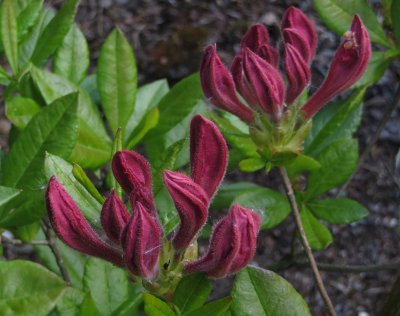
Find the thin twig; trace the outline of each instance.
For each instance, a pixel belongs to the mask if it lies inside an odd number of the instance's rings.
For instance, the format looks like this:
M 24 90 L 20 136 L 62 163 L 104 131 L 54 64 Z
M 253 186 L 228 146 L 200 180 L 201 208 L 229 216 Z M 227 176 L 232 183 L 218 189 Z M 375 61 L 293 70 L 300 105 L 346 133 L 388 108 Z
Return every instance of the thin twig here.
M 340 197 L 343 196 L 345 191 L 360 167 L 365 160 L 369 154 L 372 148 L 377 141 L 380 135 L 387 123 L 391 117 L 392 112 L 396 109 L 400 101 L 400 84 L 398 84 L 392 101 L 386 109 L 384 116 L 380 122 L 375 132 L 371 138 L 370 141 L 364 150 L 359 159 L 357 167 L 350 178 L 342 185 L 336 194 L 336 197 Z
M 29 242 L 25 242 L 21 240 L 17 239 L 12 239 L 5 238 L 4 235 L 1 239 L 1 240 L 3 244 L 12 245 L 43 245 L 48 246 L 49 244 L 50 243 L 46 240 L 33 240 Z
M 45 235 L 48 242 L 48 244 L 52 252 L 55 257 L 56 262 L 58 266 L 62 276 L 65 282 L 70 285 L 72 283 L 71 282 L 68 271 L 65 266 L 63 260 L 62 255 L 56 243 L 56 241 L 53 234 L 51 229 L 48 224 L 44 221 L 42 221 L 41 224 L 42 229 Z
M 313 272 L 317 287 L 326 305 L 328 312 L 330 316 L 335 316 L 337 315 L 324 285 L 314 257 L 305 234 L 304 228 L 302 224 L 299 210 L 291 182 L 289 178 L 286 169 L 283 167 L 278 168 L 284 184 L 286 193 L 290 203 L 293 213 L 298 231 L 299 231 L 300 237 L 312 270 Z

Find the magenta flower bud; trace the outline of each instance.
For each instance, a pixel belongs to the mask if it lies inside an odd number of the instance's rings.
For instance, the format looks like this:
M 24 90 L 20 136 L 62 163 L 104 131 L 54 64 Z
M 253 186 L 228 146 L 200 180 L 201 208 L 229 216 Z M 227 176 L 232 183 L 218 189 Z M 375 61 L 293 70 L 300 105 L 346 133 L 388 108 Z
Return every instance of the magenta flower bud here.
M 279 55 L 277 50 L 273 47 L 269 45 L 262 45 L 258 50 L 257 54 L 261 57 L 266 61 L 272 65 L 276 68 L 278 67 L 279 63 Z
M 286 44 L 285 49 L 285 69 L 287 78 L 286 101 L 287 104 L 292 104 L 296 99 L 302 92 L 308 84 L 311 78 L 311 72 L 306 62 L 302 57 L 298 50 L 294 46 L 290 44 Z
M 307 64 L 310 64 L 313 57 L 310 48 L 308 41 L 304 38 L 298 30 L 290 28 L 289 28 L 282 30 L 283 37 L 285 42 L 285 46 L 289 45 L 289 44 L 293 46 L 300 54 Z
M 202 61 L 200 72 L 202 89 L 206 97 L 209 98 L 211 103 L 220 108 L 232 113 L 244 121 L 248 123 L 254 122 L 253 111 L 239 100 L 238 96 L 236 94 L 234 83 L 231 75 L 222 62 L 217 54 L 215 45 L 210 45 L 205 49 Z
M 257 98 L 258 104 L 261 110 L 268 114 L 275 120 L 279 120 L 283 111 L 283 105 L 285 92 L 284 91 L 284 82 L 278 70 L 259 56 L 254 53 L 249 49 L 245 49 L 243 55 L 243 62 L 242 60 L 244 75 L 248 83 L 253 95 Z
M 267 29 L 261 24 L 255 24 L 250 27 L 242 39 L 241 43 L 241 47 L 244 48 L 248 48 L 254 52 L 255 53 L 257 53 L 260 47 L 264 45 L 268 45 L 269 39 L 269 37 Z
M 172 171 L 164 171 L 164 181 L 177 210 L 180 218 L 180 225 L 173 238 L 174 249 L 183 250 L 188 247 L 194 238 L 206 222 L 208 214 L 208 206 L 209 200 L 207 195 L 203 189 L 190 178 L 184 174 Z
M 148 279 L 156 277 L 159 271 L 158 260 L 161 247 L 161 231 L 157 221 L 145 207 L 139 202 L 138 202 L 128 223 L 122 232 L 121 237 L 121 244 L 124 251 L 124 258 L 127 268 L 135 275 Z
M 303 53 L 302 42 L 299 38 L 304 39 L 308 44 L 308 52 L 306 62 L 310 63 L 315 54 L 316 47 L 317 43 L 317 37 L 315 29 L 313 24 L 308 18 L 302 11 L 295 7 L 291 7 L 286 10 L 281 22 L 281 27 L 283 31 L 284 37 L 285 42 L 291 44 L 298 49 L 300 53 Z M 289 35 L 285 34 L 285 30 L 290 28 Z M 298 36 L 294 35 L 297 32 Z
M 86 220 L 76 204 L 53 175 L 49 182 L 46 194 L 46 201 L 48 214 L 51 225 L 58 236 L 62 241 L 70 247 L 85 254 L 97 257 L 111 262 L 119 266 L 123 267 L 124 265 L 121 252 L 106 243 L 99 237 Z
M 130 215 L 122 202 L 113 190 L 107 198 L 103 206 L 101 213 L 101 223 L 104 230 L 108 238 L 117 244 L 120 244 L 120 236 L 123 229 L 127 223 L 129 219 Z
M 230 274 L 238 272 L 248 264 L 254 256 L 256 248 L 256 241 L 260 226 L 261 219 L 258 214 L 248 209 L 243 208 L 238 205 L 233 205 L 227 215 L 216 224 L 210 239 L 210 244 L 207 253 L 196 261 L 190 262 L 185 265 L 185 271 L 189 273 L 198 272 L 206 272 L 208 276 L 216 278 L 222 278 Z
M 344 34 L 344 39 L 337 51 L 332 62 L 327 76 L 325 80 L 315 93 L 311 97 L 303 107 L 302 110 L 306 119 L 310 118 L 331 99 L 351 86 L 360 78 L 367 68 L 371 53 L 371 46 L 368 32 L 359 16 L 355 15 L 352 23 L 351 30 Z
M 218 128 L 214 123 L 200 115 L 196 115 L 191 119 L 190 132 L 190 158 L 191 176 L 194 182 L 201 186 L 211 200 L 224 177 L 226 171 L 228 159 L 228 149 L 224 138 Z

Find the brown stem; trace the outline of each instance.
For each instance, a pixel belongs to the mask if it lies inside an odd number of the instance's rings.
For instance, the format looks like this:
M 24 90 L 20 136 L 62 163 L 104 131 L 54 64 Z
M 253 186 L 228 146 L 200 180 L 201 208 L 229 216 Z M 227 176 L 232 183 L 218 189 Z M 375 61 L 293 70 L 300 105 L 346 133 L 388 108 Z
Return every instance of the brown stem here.
M 290 203 L 293 213 L 295 220 L 296 225 L 300 235 L 302 243 L 304 248 L 312 270 L 313 272 L 317 287 L 326 305 L 328 312 L 330 316 L 337 316 L 336 312 L 327 292 L 323 282 L 316 262 L 309 244 L 302 224 L 299 210 L 291 182 L 289 178 L 286 169 L 280 166 L 279 171 L 285 187 L 286 194 Z
M 52 230 L 46 222 L 42 221 L 41 224 L 42 229 L 45 235 L 48 242 L 48 245 L 52 252 L 55 257 L 56 262 L 58 266 L 62 276 L 65 282 L 70 286 L 71 282 L 68 271 L 65 266 L 63 260 L 62 255 L 56 243 Z

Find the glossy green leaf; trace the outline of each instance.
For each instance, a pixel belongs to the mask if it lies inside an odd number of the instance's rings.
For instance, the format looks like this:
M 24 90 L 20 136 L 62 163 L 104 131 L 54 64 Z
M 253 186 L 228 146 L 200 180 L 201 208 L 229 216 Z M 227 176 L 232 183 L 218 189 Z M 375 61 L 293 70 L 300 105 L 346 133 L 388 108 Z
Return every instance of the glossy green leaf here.
M 140 305 L 143 301 L 143 296 L 141 293 L 137 293 L 137 294 L 134 298 L 130 298 L 125 302 L 116 310 L 114 312 L 111 316 L 133 316 L 140 315 L 139 309 Z
M 32 55 L 31 60 L 35 65 L 41 65 L 47 58 L 51 56 L 62 43 L 65 37 L 69 31 L 73 23 L 79 0 L 66 0 L 60 9 L 54 17 L 45 28 L 39 38 L 36 45 Z
M 105 199 L 99 192 L 87 175 L 83 169 L 77 164 L 73 162 L 73 167 L 72 172 L 76 180 L 85 187 L 85 188 L 100 204 L 104 204 Z
M 133 148 L 140 140 L 142 140 L 145 135 L 158 124 L 159 120 L 159 111 L 157 108 L 153 108 L 146 116 L 139 126 L 138 127 L 132 134 L 133 136 L 129 141 L 126 147 L 129 149 Z
M 313 120 L 313 124 L 310 132 L 305 142 L 305 152 L 306 154 L 314 157 L 330 145 L 336 140 L 342 138 L 349 138 L 353 134 L 360 124 L 362 109 L 361 105 L 365 94 L 365 88 L 354 92 L 354 93 L 350 98 L 330 104 L 319 112 Z
M 49 106 L 45 108 L 32 119 L 21 133 L 15 143 L 12 147 L 4 163 L 3 183 L 7 186 L 22 188 L 37 188 L 42 186 L 43 182 L 43 163 L 46 150 L 60 156 L 66 158 L 70 155 L 76 143 L 78 127 L 78 122 L 76 114 L 77 106 L 77 94 L 70 94 L 56 100 Z
M 111 141 L 106 131 L 97 108 L 90 98 L 87 92 L 66 79 L 52 73 L 32 67 L 31 72 L 33 80 L 39 89 L 46 103 L 50 103 L 55 99 L 72 92 L 79 92 L 78 99 L 79 134 L 77 143 L 73 151 L 70 159 L 80 164 L 82 167 L 95 169 L 109 160 L 111 152 Z
M 249 158 L 241 161 L 240 160 L 239 166 L 240 170 L 246 172 L 254 172 L 264 168 L 265 164 L 265 162 L 263 159 L 259 158 Z
M 252 209 L 258 212 L 262 217 L 262 222 L 261 229 L 269 229 L 274 227 L 278 225 L 285 220 L 290 213 L 291 209 L 289 204 L 285 196 L 280 193 L 270 189 L 266 188 L 259 188 L 259 189 L 250 191 L 239 195 L 234 199 L 232 203 L 241 205 L 241 206 Z
M 28 32 L 38 19 L 42 8 L 43 0 L 31 0 L 19 13 L 17 17 L 18 27 L 18 39 L 22 39 Z
M 157 106 L 162 98 L 168 93 L 169 89 L 168 83 L 165 79 L 161 79 L 150 83 L 143 86 L 138 89 L 134 110 L 127 123 L 124 136 L 124 143 L 131 143 L 131 139 L 135 137 L 139 131 L 138 129 L 140 124 L 146 117 L 153 108 Z M 126 146 L 129 148 L 130 146 Z
M 368 215 L 368 210 L 362 205 L 356 201 L 350 199 L 344 198 L 339 198 L 337 199 L 315 200 L 308 202 L 307 205 L 315 215 L 322 219 L 334 224 L 349 224 L 360 220 Z
M 400 47 L 400 18 L 399 20 L 400 12 L 400 2 L 397 0 L 393 0 L 391 6 L 391 16 L 393 32 L 394 33 L 397 47 Z
M 226 297 L 224 298 L 218 299 L 206 304 L 203 306 L 197 309 L 192 311 L 188 314 L 184 314 L 184 315 L 197 316 L 227 316 L 226 313 L 231 305 L 232 299 L 231 297 Z
M 85 294 L 80 290 L 70 287 L 65 291 L 65 293 L 62 298 L 58 301 L 56 308 L 58 315 L 59 316 L 77 316 L 79 315 L 80 305 L 82 304 L 84 297 L 85 299 Z
M 187 314 L 196 309 L 200 307 L 207 301 L 208 297 L 211 293 L 212 287 L 211 283 L 205 275 L 200 273 L 188 275 L 181 279 L 175 291 L 173 299 L 173 303 L 177 305 L 182 313 Z
M 332 189 L 346 181 L 351 175 L 356 168 L 358 157 L 358 144 L 356 140 L 347 138 L 341 139 L 334 142 L 320 153 L 315 159 L 321 164 L 322 167 L 312 172 L 308 180 L 308 185 L 306 194 L 306 198 L 315 197 Z
M 238 274 L 234 282 L 231 294 L 232 295 L 231 314 L 237 316 L 241 315 L 274 316 L 312 316 L 306 303 L 299 293 L 295 290 L 291 284 L 274 272 L 254 267 L 247 267 Z
M 101 100 L 105 115 L 113 133 L 115 133 L 118 127 L 121 127 L 124 135 L 126 125 L 130 117 L 134 110 L 137 88 L 137 72 L 135 59 L 132 48 L 127 40 L 119 29 L 115 29 L 107 38 L 101 49 L 98 63 L 97 76 L 97 82 Z
M 315 0 L 313 4 L 319 15 L 329 28 L 338 34 L 341 35 L 350 29 L 351 24 L 354 14 L 359 14 L 368 30 L 371 40 L 376 43 L 390 48 L 392 45 L 378 21 L 375 13 L 368 4 L 367 0 L 355 0 L 351 1 L 345 0 Z
M 73 25 L 68 33 L 65 37 L 61 45 L 57 50 L 54 60 L 54 72 L 76 84 L 80 83 L 86 75 L 90 63 L 89 56 L 89 49 L 84 35 L 76 25 Z
M 220 210 L 228 208 L 236 197 L 241 194 L 252 191 L 256 191 L 261 188 L 261 187 L 251 182 L 237 182 L 235 183 L 227 183 L 229 184 L 224 183 L 219 189 L 211 204 L 211 209 L 216 210 Z
M 163 186 L 155 196 L 155 201 L 160 219 L 166 233 L 170 233 L 176 226 L 179 222 L 179 218 L 173 202 L 166 188 Z
M 14 198 L 22 192 L 18 189 L 1 186 L 0 186 L 0 206 L 2 206 Z
M 13 232 L 17 238 L 23 241 L 28 243 L 32 241 L 36 236 L 38 232 L 40 229 L 40 223 L 41 222 L 37 221 L 30 224 L 16 227 L 13 231 Z
M 94 302 L 98 310 L 105 316 L 111 315 L 123 303 L 129 298 L 129 281 L 127 272 L 121 269 L 116 267 L 110 263 L 96 258 L 89 258 L 85 266 L 84 283 L 86 289 L 90 291 Z
M 1 36 L 4 49 L 7 59 L 14 74 L 18 74 L 18 57 L 18 24 L 15 13 L 12 0 L 3 0 L 1 7 Z
M 328 228 L 318 221 L 314 216 L 307 208 L 303 207 L 300 213 L 301 219 L 307 239 L 311 248 L 314 250 L 321 250 L 327 247 L 334 240 Z
M 47 270 L 39 264 L 27 261 L 15 260 L 14 261 L 0 262 L 0 309 L 3 315 L 11 316 L 32 315 L 47 315 L 54 307 L 58 300 L 63 294 L 66 288 L 66 285 L 63 280 L 53 273 Z
M 79 315 L 82 316 L 90 315 L 91 316 L 100 316 L 102 315 L 99 311 L 94 302 L 92 297 L 91 297 L 90 293 L 87 293 L 80 307 L 80 311 Z
M 67 191 L 79 207 L 82 212 L 92 225 L 99 226 L 99 216 L 102 206 L 86 189 L 75 177 L 72 172 L 73 166 L 61 158 L 47 153 L 45 161 L 45 173 L 47 180 L 54 175 Z
M 23 130 L 31 119 L 38 113 L 40 112 L 40 107 L 33 99 L 25 98 L 20 96 L 16 96 L 12 98 L 7 100 L 6 101 L 6 116 L 18 129 Z
M 154 296 L 146 292 L 143 294 L 144 298 L 144 310 L 147 316 L 176 316 L 176 313 L 170 308 L 168 304 Z
M 300 155 L 295 158 L 295 159 L 285 166 L 287 170 L 288 174 L 291 179 L 296 177 L 299 174 L 303 172 L 308 172 L 316 170 L 320 167 L 320 163 L 311 157 L 306 155 Z

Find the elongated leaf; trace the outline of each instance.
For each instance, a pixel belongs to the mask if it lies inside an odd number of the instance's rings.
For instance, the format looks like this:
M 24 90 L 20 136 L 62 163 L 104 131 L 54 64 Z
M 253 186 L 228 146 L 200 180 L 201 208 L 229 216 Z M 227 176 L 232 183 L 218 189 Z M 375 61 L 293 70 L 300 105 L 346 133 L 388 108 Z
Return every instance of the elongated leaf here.
M 0 85 L 8 85 L 10 83 L 10 79 L 8 74 L 4 69 L 4 68 L 0 66 Z
M 48 181 L 52 175 L 56 176 L 57 180 L 61 183 L 77 204 L 84 215 L 92 225 L 99 226 L 99 216 L 101 209 L 101 203 L 98 202 L 73 175 L 73 166 L 61 158 L 47 153 L 45 161 L 45 174 Z
M 12 188 L 1 186 L 0 187 L 0 206 L 2 206 L 14 198 L 21 193 L 20 190 Z
M 35 101 L 31 99 L 18 96 L 16 96 L 11 99 L 6 100 L 6 116 L 18 129 L 23 130 L 29 122 L 36 114 L 40 112 L 40 107 Z
M 340 35 L 344 34 L 350 28 L 353 17 L 356 13 L 360 15 L 367 28 L 372 41 L 378 44 L 381 44 L 387 47 L 391 47 L 392 45 L 378 21 L 376 15 L 366 0 L 356 0 L 352 1 L 342 0 L 315 0 L 313 3 L 317 12 L 330 29 Z
M 189 314 L 185 314 L 185 315 L 196 316 L 221 316 L 226 315 L 225 313 L 227 312 L 230 306 L 232 301 L 232 297 L 224 297 L 226 298 L 219 299 L 211 302 L 195 310 L 190 312 Z
M 70 94 L 56 100 L 49 106 L 45 108 L 31 120 L 22 132 L 11 149 L 4 163 L 4 168 L 3 181 L 5 185 L 13 187 L 24 188 L 39 188 L 43 183 L 43 164 L 46 150 L 60 156 L 66 158 L 70 155 L 75 145 L 77 137 L 78 125 L 76 113 L 77 105 L 77 94 Z
M 156 126 L 159 120 L 159 112 L 157 108 L 155 108 L 149 112 L 141 123 L 138 127 L 132 134 L 133 136 L 129 141 L 127 146 L 125 146 L 129 149 L 133 148 L 139 141 L 143 139 L 143 138 L 150 130 Z
M 204 274 L 196 273 L 198 274 L 192 274 L 184 277 L 179 283 L 174 294 L 173 303 L 177 305 L 182 313 L 186 314 L 202 306 L 207 300 L 211 292 L 212 288 L 211 282 L 207 278 Z
M 315 197 L 332 189 L 344 182 L 353 172 L 357 164 L 358 156 L 358 143 L 353 139 L 344 138 L 346 139 L 340 139 L 334 142 L 316 157 L 317 161 L 321 164 L 322 167 L 312 172 L 308 180 L 308 186 L 306 194 L 306 198 Z
M 91 181 L 85 172 L 78 164 L 74 163 L 73 166 L 72 172 L 76 180 L 85 187 L 85 188 L 100 204 L 104 203 L 105 199 L 99 192 L 92 182 Z
M 111 149 L 111 142 L 106 131 L 97 108 L 90 98 L 88 93 L 71 82 L 55 74 L 41 70 L 33 66 L 31 72 L 34 82 L 38 87 L 46 103 L 50 103 L 55 99 L 72 92 L 79 92 L 78 101 L 79 132 L 78 141 L 72 153 L 71 159 L 80 164 L 82 167 L 95 169 L 103 164 L 110 159 Z
M 90 62 L 88 45 L 83 34 L 77 26 L 73 25 L 64 39 L 63 43 L 57 50 L 54 61 L 54 72 L 76 84 L 79 84 L 86 75 Z
M 166 233 L 170 233 L 179 222 L 179 218 L 173 202 L 166 188 L 163 186 L 155 196 L 155 201 L 160 219 Z
M 239 204 L 244 207 L 252 209 L 258 212 L 262 217 L 262 229 L 269 229 L 278 225 L 287 218 L 291 210 L 287 200 L 282 194 L 273 190 L 266 188 L 261 188 L 259 189 L 250 191 L 239 195 L 234 199 L 232 203 Z
M 3 0 L 1 7 L 1 36 L 3 45 L 7 59 L 9 63 L 14 74 L 18 74 L 18 26 L 12 0 Z
M 334 224 L 349 224 L 356 221 L 360 220 L 368 215 L 368 211 L 364 206 L 353 200 L 345 198 L 341 198 L 337 199 L 317 200 L 311 201 L 307 205 L 315 215 L 322 219 Z
M 176 314 L 168 305 L 168 304 L 154 296 L 146 292 L 143 294 L 144 298 L 144 308 L 146 315 L 151 316 L 175 316 Z
M 309 309 L 306 303 L 299 293 L 295 290 L 291 284 L 281 277 L 273 272 L 259 268 L 253 267 L 247 267 L 238 274 L 234 282 L 231 294 L 233 298 L 231 308 L 232 315 L 281 316 L 311 316 Z
M 306 236 L 311 248 L 315 250 L 321 250 L 327 247 L 334 240 L 328 228 L 318 221 L 310 211 L 306 208 L 302 208 L 301 213 L 300 211 L 301 218 Z
M 49 23 L 43 31 L 39 38 L 36 46 L 32 55 L 31 60 L 34 64 L 39 65 L 55 52 L 57 48 L 61 45 L 65 37 L 69 31 L 72 25 L 75 15 L 77 7 L 79 0 L 66 0 L 60 9 L 54 17 Z
M 39 18 L 40 12 L 42 8 L 43 0 L 31 0 L 23 9 L 18 15 L 17 17 L 18 27 L 18 39 L 20 40 L 26 35 L 29 30 Z
M 391 6 L 391 16 L 393 32 L 395 36 L 396 42 L 397 47 L 400 47 L 400 22 L 399 18 L 400 14 L 400 2 L 395 0 L 393 0 Z
M 66 288 L 66 284 L 58 276 L 44 268 L 40 265 L 29 261 L 15 260 L 16 261 L 0 262 L 0 309 L 3 315 L 11 316 L 32 315 L 47 315 L 54 307 L 58 300 L 63 294 Z
M 121 31 L 116 28 L 107 38 L 101 50 L 99 58 L 97 80 L 102 105 L 108 122 L 109 123 L 113 133 L 115 133 L 118 127 L 121 127 L 124 135 L 126 125 L 130 117 L 134 110 L 137 87 L 137 72 L 135 58 L 131 47 Z
M 252 191 L 256 191 L 262 187 L 259 186 L 254 183 L 250 182 L 237 182 L 235 183 L 227 183 L 229 184 L 224 183 L 219 189 L 211 204 L 211 209 L 216 210 L 220 210 L 228 208 L 232 203 L 237 196 L 244 193 Z

